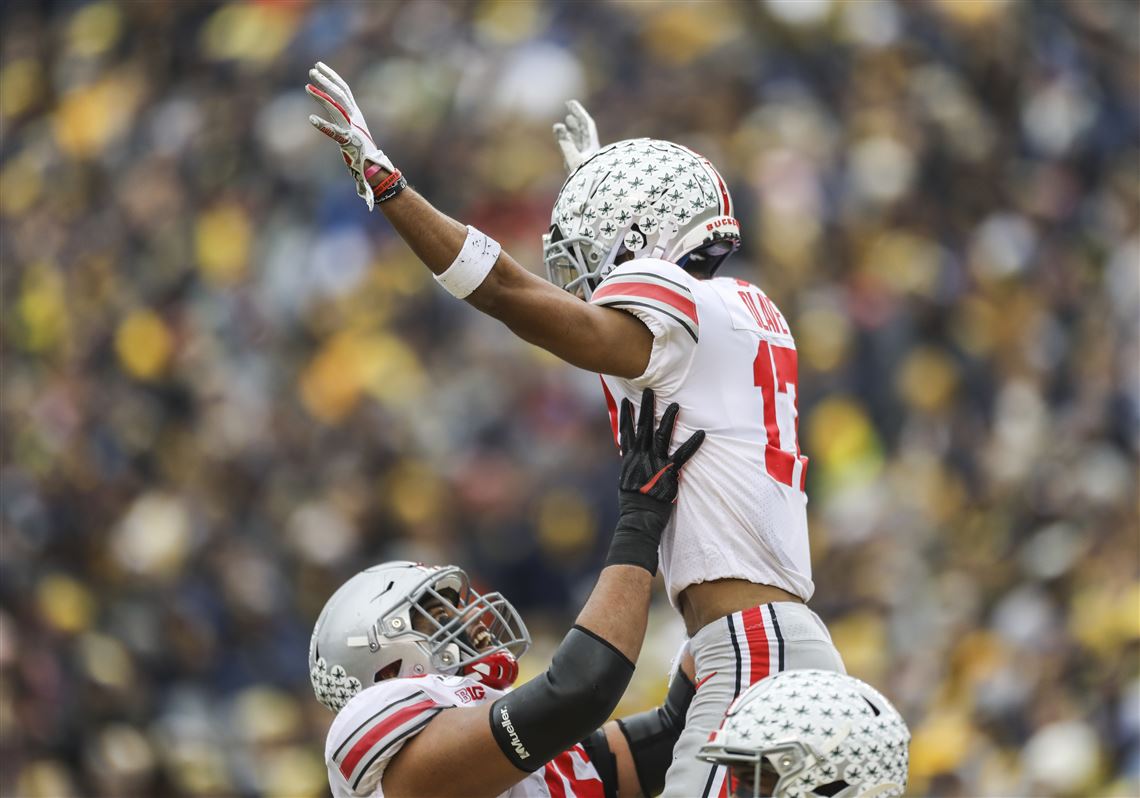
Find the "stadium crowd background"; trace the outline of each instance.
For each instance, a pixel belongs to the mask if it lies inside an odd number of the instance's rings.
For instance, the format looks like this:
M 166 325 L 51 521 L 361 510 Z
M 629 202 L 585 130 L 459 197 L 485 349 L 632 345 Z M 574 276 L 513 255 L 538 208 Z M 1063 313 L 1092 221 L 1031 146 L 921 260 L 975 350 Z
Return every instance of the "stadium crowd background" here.
M 572 96 L 595 114 L 603 142 L 642 135 L 678 140 L 708 155 L 731 183 L 746 238 L 726 272 L 761 284 L 787 314 L 800 350 L 800 437 L 807 455 L 817 609 L 853 672 L 887 691 L 913 727 L 911 793 L 920 796 L 1135 795 L 1140 788 L 1140 560 L 1137 513 L 1140 222 L 1137 7 L 1127 2 L 942 2 L 544 3 L 487 1 L 468 3 L 5 3 L 0 76 L 3 339 L 0 606 L 0 793 L 6 796 L 305 796 L 326 794 L 321 752 L 329 715 L 311 697 L 306 670 L 307 639 L 320 605 L 344 577 L 382 558 L 458 563 L 517 602 L 537 637 L 526 675 L 541 667 L 592 583 L 613 520 L 616 461 L 596 378 L 560 364 L 438 289 L 378 215 L 368 216 L 332 148 L 307 125 L 306 68 L 322 58 L 349 79 L 380 143 L 429 199 L 491 233 L 534 269 L 563 170 L 549 128 Z M 627 710 L 657 702 L 681 628 L 661 599 Z

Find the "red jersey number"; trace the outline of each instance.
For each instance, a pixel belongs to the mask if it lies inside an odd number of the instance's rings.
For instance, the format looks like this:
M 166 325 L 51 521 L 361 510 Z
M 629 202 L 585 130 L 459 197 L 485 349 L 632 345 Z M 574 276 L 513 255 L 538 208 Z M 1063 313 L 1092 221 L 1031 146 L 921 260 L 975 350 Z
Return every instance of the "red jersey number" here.
M 761 389 L 764 420 L 767 436 L 765 462 L 766 472 L 780 483 L 803 490 L 808 458 L 800 455 L 798 443 L 798 415 L 796 391 L 797 381 L 797 355 L 794 349 L 773 344 L 761 339 L 754 365 L 754 384 Z M 797 476 L 795 466 L 797 462 L 802 463 Z

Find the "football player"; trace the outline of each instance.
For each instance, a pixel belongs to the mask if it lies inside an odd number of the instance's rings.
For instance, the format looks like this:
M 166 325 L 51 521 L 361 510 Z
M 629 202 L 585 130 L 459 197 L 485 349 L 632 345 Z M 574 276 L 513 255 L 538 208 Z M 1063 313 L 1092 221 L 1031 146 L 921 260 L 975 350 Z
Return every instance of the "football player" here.
M 676 669 L 663 707 L 606 724 L 629 681 L 645 634 L 652 579 L 657 567 L 659 541 L 676 499 L 680 470 L 700 445 L 704 434 L 698 430 L 670 456 L 668 450 L 679 406 L 668 407 L 655 433 L 652 391 L 646 391 L 635 431 L 632 404 L 623 402 L 619 516 L 605 565 L 586 604 L 544 673 L 513 690 L 508 689 L 518 675 L 517 660 L 531 643 L 525 625 L 510 603 L 498 593 L 479 595 L 459 567 L 431 567 L 408 562 L 389 562 L 366 570 L 346 582 L 328 601 L 315 626 L 308 659 L 316 697 L 337 714 L 328 734 L 325 755 L 333 796 L 463 796 L 509 795 L 513 798 L 610 798 L 659 792 L 694 691 L 691 660 Z
M 796 670 L 773 675 L 752 686 L 733 703 L 722 725 L 700 749 L 700 759 L 730 768 L 730 795 L 740 798 L 822 796 L 833 798 L 901 798 L 907 785 L 909 731 L 901 716 L 882 694 L 856 678 L 830 671 Z
M 725 181 L 709 161 L 681 145 L 653 139 L 626 140 L 599 147 L 594 122 L 576 102 L 555 133 L 570 173 L 558 196 L 543 249 L 549 282 L 530 273 L 482 232 L 443 215 L 418 193 L 375 143 L 347 84 L 326 65 L 317 63 L 306 91 L 321 103 L 333 121 L 312 115 L 311 124 L 338 143 L 361 196 L 371 209 L 375 204 L 445 289 L 508 325 L 516 334 L 576 366 L 598 372 L 616 438 L 618 402 L 649 388 L 681 406 L 680 430 L 707 429 L 706 449 L 688 466 L 688 488 L 662 538 L 661 563 L 669 599 L 685 619 L 701 688 L 691 708 L 664 794 L 686 798 L 719 794 L 727 771 L 698 761 L 695 753 L 741 691 L 769 674 L 793 668 L 845 669 L 822 621 L 805 604 L 813 593 L 807 531 L 805 481 L 807 461 L 797 443 L 797 362 L 795 344 L 785 317 L 763 291 L 747 282 L 715 276 L 720 265 L 740 244 L 740 229 Z

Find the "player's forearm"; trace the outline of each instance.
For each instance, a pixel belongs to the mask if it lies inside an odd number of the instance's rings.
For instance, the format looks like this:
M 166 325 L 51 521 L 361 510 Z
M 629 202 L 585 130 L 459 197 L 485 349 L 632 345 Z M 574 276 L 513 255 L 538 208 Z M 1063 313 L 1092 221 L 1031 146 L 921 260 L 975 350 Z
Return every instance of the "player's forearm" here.
M 657 708 L 622 718 L 617 721 L 642 794 L 655 795 L 663 790 L 666 774 L 672 763 L 672 751 L 684 728 L 689 707 L 695 695 L 695 685 L 683 670 L 678 669 L 672 677 L 664 704 Z M 625 774 L 628 782 L 628 766 Z
M 466 299 L 472 306 L 502 322 L 520 338 L 549 352 L 565 362 L 588 371 L 634 379 L 644 372 L 652 342 L 652 336 L 644 326 L 633 317 L 618 311 L 591 306 L 521 267 L 504 253 L 483 284 Z M 606 331 L 614 328 L 598 326 L 595 314 L 611 314 L 624 316 L 617 323 L 628 322 L 633 329 L 619 341 L 611 340 Z M 644 352 L 624 345 L 635 341 L 638 333 L 645 333 Z
M 579 619 L 557 649 L 546 671 L 493 703 L 490 716 L 493 733 L 505 756 L 522 770 L 531 771 L 584 738 L 604 723 L 617 705 L 631 678 L 646 628 L 651 576 L 645 569 L 627 564 L 605 567 Z
M 577 618 L 576 623 L 606 641 L 632 662 L 636 662 L 643 642 L 646 628 L 651 591 L 652 576 L 643 568 L 631 565 L 613 565 L 603 569 L 593 591 Z
M 446 270 L 459 253 L 467 234 L 466 226 L 438 210 L 424 198 L 412 189 L 408 188 L 392 199 L 380 205 L 381 210 L 396 231 L 415 254 L 434 274 L 441 274 Z
M 521 337 L 573 363 L 577 347 L 567 346 L 567 333 L 573 329 L 571 321 L 577 300 L 521 267 L 504 252 L 480 286 L 465 298 L 475 308 L 503 322 Z M 452 263 L 460 251 L 467 234 L 465 225 L 439 211 L 421 195 L 410 188 L 380 206 L 387 219 L 420 260 L 435 274 L 442 274 Z
M 619 311 L 590 306 L 524 268 L 504 251 L 478 287 L 464 299 L 472 306 L 504 323 L 523 340 L 545 349 L 567 363 L 587 370 L 627 378 L 637 377 L 645 370 L 652 344 L 652 336 L 640 321 Z M 465 225 L 439 211 L 423 197 L 410 188 L 380 206 L 389 222 L 427 268 L 438 275 L 447 270 L 459 253 L 467 234 Z

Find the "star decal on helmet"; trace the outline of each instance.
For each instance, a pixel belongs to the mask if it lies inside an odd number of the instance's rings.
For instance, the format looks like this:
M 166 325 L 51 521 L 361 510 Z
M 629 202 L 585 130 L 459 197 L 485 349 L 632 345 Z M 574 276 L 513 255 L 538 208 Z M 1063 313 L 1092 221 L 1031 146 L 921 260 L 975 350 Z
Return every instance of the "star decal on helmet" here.
M 587 298 L 613 267 L 617 258 L 631 251 L 679 264 L 686 256 L 722 238 L 736 246 L 739 241 L 739 224 L 731 215 L 731 204 L 722 179 L 704 157 L 672 142 L 648 139 L 623 140 L 602 148 L 576 171 L 560 193 L 552 213 L 552 229 L 544 241 L 544 261 L 552 282 Z M 623 243 L 636 224 L 641 237 L 631 237 L 630 242 L 642 244 L 639 250 L 611 246 L 615 238 Z
M 361 690 L 362 685 L 359 679 L 347 675 L 345 669 L 339 665 L 335 665 L 330 669 L 325 657 L 319 657 L 310 671 L 310 675 L 316 696 L 321 703 L 334 711 L 339 712 L 353 696 Z
M 886 698 L 856 678 L 828 671 L 807 670 L 777 673 L 754 684 L 738 700 L 720 728 L 701 749 L 700 758 L 713 763 L 734 766 L 767 760 L 777 765 L 776 782 L 768 793 L 788 798 L 829 793 L 820 789 L 839 781 L 848 782 L 842 793 L 854 797 L 874 794 L 884 798 L 900 798 L 906 793 L 909 732 L 902 718 Z M 862 718 L 864 705 L 878 708 L 877 717 L 839 724 L 825 720 L 837 716 Z

